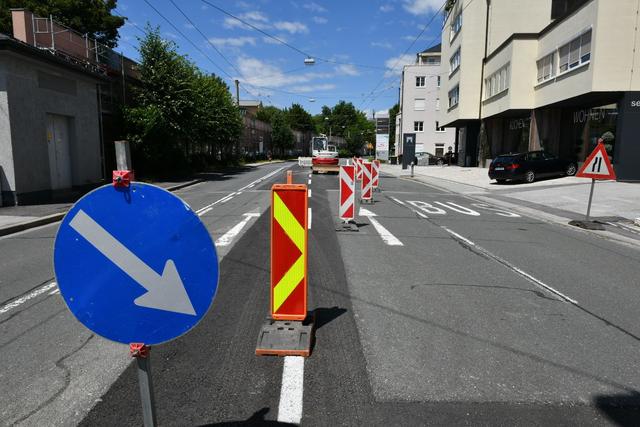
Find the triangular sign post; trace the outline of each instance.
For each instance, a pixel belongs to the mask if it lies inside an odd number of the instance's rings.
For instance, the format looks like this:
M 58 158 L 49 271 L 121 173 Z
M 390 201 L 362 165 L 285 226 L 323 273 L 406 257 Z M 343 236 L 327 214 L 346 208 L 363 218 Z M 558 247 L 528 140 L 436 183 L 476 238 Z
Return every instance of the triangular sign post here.
M 596 147 L 594 150 L 588 157 L 576 175 L 576 177 L 591 178 L 592 180 L 586 216 L 586 222 L 590 222 L 590 214 L 592 202 L 595 183 L 596 180 L 615 180 L 616 178 L 615 172 L 610 161 L 602 139 L 599 139 Z

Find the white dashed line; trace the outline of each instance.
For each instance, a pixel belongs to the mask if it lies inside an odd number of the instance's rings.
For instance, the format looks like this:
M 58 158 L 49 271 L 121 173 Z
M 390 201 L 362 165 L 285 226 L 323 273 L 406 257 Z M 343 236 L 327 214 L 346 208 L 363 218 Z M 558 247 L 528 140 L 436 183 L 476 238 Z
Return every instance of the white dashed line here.
M 217 239 L 215 243 L 216 247 L 228 246 L 233 240 L 242 230 L 248 223 L 252 218 L 256 218 L 260 216 L 260 213 L 253 212 L 251 213 L 245 213 L 244 216 L 245 218 L 233 227 L 226 233 L 218 239 Z
M 359 216 L 364 216 L 368 218 L 370 222 L 374 227 L 382 239 L 387 245 L 394 246 L 404 246 L 402 242 L 391 233 L 381 224 L 374 218 L 376 214 L 364 208 L 360 208 L 359 212 Z
M 465 243 L 470 246 L 476 246 L 475 243 L 469 240 L 457 233 L 453 231 L 446 227 L 442 226 L 441 228 L 443 229 L 450 234 L 454 236 Z
M 308 185 L 311 185 L 311 181 L 312 182 L 310 178 L 308 181 Z
M 392 196 L 390 196 L 391 199 L 400 204 L 404 206 L 406 206 L 404 202 Z
M 311 198 L 312 196 L 312 191 L 310 188 L 308 191 L 308 197 Z
M 308 230 L 311 230 L 312 218 L 312 211 L 311 207 L 308 207 Z
M 284 361 L 281 390 L 277 421 L 283 423 L 300 424 L 302 418 L 303 408 L 303 394 L 304 372 L 304 357 L 298 356 L 285 356 Z
M 51 290 L 57 286 L 56 282 L 52 282 L 38 288 L 27 294 L 5 305 L 0 307 L 0 314 L 3 314 L 12 310 L 12 309 L 16 308 L 34 298 L 35 298 L 44 293 Z
M 209 207 L 205 209 L 200 211 L 197 211 L 198 216 L 202 216 L 211 211 L 212 209 L 212 207 Z

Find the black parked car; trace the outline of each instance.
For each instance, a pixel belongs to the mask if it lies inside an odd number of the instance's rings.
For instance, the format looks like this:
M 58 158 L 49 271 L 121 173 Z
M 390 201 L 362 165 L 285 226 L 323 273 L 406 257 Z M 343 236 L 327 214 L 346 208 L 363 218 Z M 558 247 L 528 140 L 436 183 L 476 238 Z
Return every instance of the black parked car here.
M 543 151 L 533 151 L 524 153 L 499 155 L 492 162 L 489 169 L 489 175 L 490 179 L 495 179 L 498 183 L 502 183 L 508 180 L 520 180 L 530 183 L 541 177 L 560 176 L 572 176 L 576 174 L 577 170 L 577 164 L 573 161 L 559 158 Z

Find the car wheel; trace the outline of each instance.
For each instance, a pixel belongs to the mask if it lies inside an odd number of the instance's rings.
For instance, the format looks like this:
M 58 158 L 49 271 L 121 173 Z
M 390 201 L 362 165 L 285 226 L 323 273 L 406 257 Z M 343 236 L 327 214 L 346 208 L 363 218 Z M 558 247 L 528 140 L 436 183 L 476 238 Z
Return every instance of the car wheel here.
M 567 168 L 565 172 L 567 176 L 573 176 L 576 174 L 577 170 L 576 165 L 574 164 L 570 164 Z
M 496 179 L 496 180 L 498 184 L 502 184 L 506 183 L 507 180 L 505 179 Z
M 442 159 L 438 159 L 436 163 L 439 167 L 440 166 L 444 165 L 444 161 Z
M 524 178 L 526 183 L 531 183 L 535 181 L 535 173 L 531 170 L 530 170 L 525 173 L 525 177 Z

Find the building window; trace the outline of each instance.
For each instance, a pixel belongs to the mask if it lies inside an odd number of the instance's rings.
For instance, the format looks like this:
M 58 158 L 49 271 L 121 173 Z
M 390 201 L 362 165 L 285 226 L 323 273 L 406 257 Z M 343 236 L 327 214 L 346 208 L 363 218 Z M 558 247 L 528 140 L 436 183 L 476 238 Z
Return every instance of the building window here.
M 414 111 L 424 111 L 425 109 L 425 99 L 423 98 L 418 98 L 414 100 Z
M 444 156 L 444 144 L 436 144 L 435 149 L 435 156 L 442 157 Z
M 426 64 L 429 65 L 440 65 L 440 57 L 436 56 L 430 56 L 426 58 Z
M 449 75 L 453 74 L 459 67 L 460 65 L 460 47 L 459 47 L 450 59 L 450 66 Z
M 439 111 L 440 109 L 440 100 L 438 97 L 436 100 L 435 107 L 436 111 Z
M 461 12 L 453 18 L 451 23 L 450 32 L 450 42 L 455 38 L 460 31 L 462 27 L 462 12 Z
M 488 76 L 485 80 L 485 99 L 491 98 L 491 97 L 500 93 L 508 89 L 509 87 L 510 67 L 510 63 L 508 63 L 492 74 Z
M 416 79 L 416 87 L 425 87 L 425 76 L 417 76 Z
M 436 128 L 436 132 L 445 132 L 445 128 L 444 127 L 440 127 L 439 125 L 439 121 L 436 121 L 435 128 Z
M 537 61 L 537 70 L 538 68 L 537 77 L 537 82 L 541 83 L 555 77 L 555 52 Z
M 414 131 L 417 132 L 423 132 L 424 128 L 424 122 L 422 121 L 414 121 Z
M 438 75 L 437 78 L 437 87 L 439 88 L 441 85 L 441 76 Z
M 590 30 L 580 36 L 574 39 L 570 42 L 562 46 L 558 49 L 559 55 L 559 73 L 564 73 L 578 66 L 589 62 L 591 53 L 591 43 L 592 31 Z
M 450 92 L 449 90 L 448 96 L 449 108 L 452 108 L 459 104 L 459 85 L 456 85 Z

